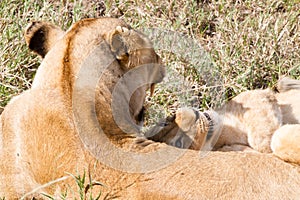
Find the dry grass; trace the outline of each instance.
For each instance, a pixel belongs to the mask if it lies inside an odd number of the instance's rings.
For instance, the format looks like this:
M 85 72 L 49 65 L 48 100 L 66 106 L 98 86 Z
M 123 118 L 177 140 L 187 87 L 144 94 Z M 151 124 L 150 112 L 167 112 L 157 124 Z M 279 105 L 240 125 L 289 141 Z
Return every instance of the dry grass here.
M 149 123 L 152 124 L 159 117 L 163 117 L 174 111 L 181 106 L 192 106 L 202 109 L 218 106 L 224 101 L 245 90 L 260 88 L 273 87 L 280 76 L 289 75 L 297 78 L 300 72 L 299 57 L 299 22 L 300 6 L 298 1 L 171 1 L 167 2 L 153 1 L 125 1 L 107 2 L 87 0 L 81 1 L 66 1 L 62 3 L 54 0 L 38 1 L 13 1 L 3 0 L 0 4 L 1 8 L 0 17 L 1 22 L 0 29 L 2 34 L 0 56 L 1 54 L 0 89 L 0 106 L 3 107 L 14 96 L 29 88 L 40 60 L 28 52 L 24 44 L 21 30 L 25 27 L 29 20 L 36 19 L 50 21 L 66 29 L 77 20 L 87 17 L 110 16 L 122 18 L 135 28 L 148 31 L 150 27 L 162 30 L 170 30 L 180 34 L 181 39 L 195 39 L 195 43 L 202 46 L 211 57 L 203 61 L 212 69 L 203 71 L 203 63 L 186 58 L 188 52 L 195 51 L 195 47 L 183 46 L 184 57 L 181 52 L 173 52 L 169 49 L 182 48 L 179 44 L 173 42 L 169 48 L 160 49 L 162 43 L 166 43 L 168 38 L 150 34 L 168 70 L 168 76 L 158 89 L 155 96 L 147 101 Z M 213 81 L 206 79 L 215 76 Z M 199 60 L 204 59 L 197 56 Z
M 59 1 L 53 0 L 33 1 L 35 0 L 15 0 L 11 1 L 7 0 L 0 0 L 0 31 L 1 35 L 0 46 L 0 108 L 5 106 L 10 99 L 30 87 L 35 74 L 36 70 L 40 63 L 40 59 L 28 51 L 23 36 L 23 31 L 30 20 L 43 20 L 52 22 L 66 29 L 72 24 L 80 19 L 88 17 L 97 17 L 99 13 L 103 13 L 103 10 L 94 11 L 99 7 L 99 4 L 92 5 L 90 4 L 83 4 L 78 1 L 67 2 L 63 4 Z
M 300 71 L 300 15 L 300 6 L 299 1 L 277 1 L 273 0 L 263 1 L 231 1 L 227 0 L 219 1 L 214 0 L 208 1 L 171 1 L 167 3 L 159 1 L 148 1 L 144 3 L 140 1 L 119 1 L 115 3 L 107 4 L 107 15 L 122 17 L 133 26 L 140 29 L 153 27 L 165 30 L 171 30 L 182 34 L 181 38 L 192 37 L 208 52 L 211 58 L 206 60 L 212 69 L 203 71 L 203 64 L 183 59 L 180 53 L 175 54 L 169 50 L 179 44 L 174 44 L 168 49 L 157 49 L 168 68 L 168 76 L 158 90 L 156 96 L 147 102 L 149 114 L 150 124 L 157 120 L 157 116 L 162 117 L 172 112 L 181 106 L 193 106 L 203 110 L 209 107 L 215 107 L 243 91 L 253 89 L 271 87 L 275 85 L 279 77 L 288 75 L 299 79 Z M 152 37 L 159 45 L 169 39 L 166 37 Z M 193 51 L 194 47 L 188 48 L 185 45 L 184 52 Z M 207 81 L 208 77 L 215 79 Z
M 0 4 L 0 28 L 1 32 L 0 51 L 1 59 L 0 64 L 1 68 L 0 75 L 0 104 L 2 108 L 12 97 L 29 88 L 40 60 L 28 52 L 22 36 L 22 30 L 30 19 L 40 19 L 50 21 L 66 29 L 73 23 L 81 18 L 98 16 L 102 15 L 107 16 L 120 17 L 137 29 L 159 28 L 161 30 L 170 30 L 183 35 L 179 36 L 185 38 L 191 37 L 209 53 L 211 59 L 206 58 L 207 62 L 212 69 L 207 71 L 203 77 L 201 63 L 188 60 L 178 52 L 172 52 L 167 49 L 158 49 L 169 72 L 164 85 L 159 87 L 154 98 L 150 99 L 147 103 L 150 118 L 162 116 L 174 111 L 177 107 L 186 105 L 200 108 L 215 107 L 225 100 L 232 97 L 241 92 L 250 89 L 272 87 L 280 76 L 289 75 L 298 78 L 300 72 L 299 57 L 299 38 L 300 8 L 299 1 L 216 1 L 174 1 L 164 2 L 153 0 L 145 2 L 141 1 L 124 1 L 106 2 L 89 0 L 77 1 L 64 1 L 64 4 L 54 0 L 36 1 L 31 0 L 19 1 L 2 0 Z M 155 35 L 151 37 L 157 44 L 169 40 L 166 38 L 159 38 Z M 213 73 L 215 77 L 214 84 L 207 82 L 208 73 Z M 184 46 L 184 52 L 189 52 L 195 48 Z M 216 83 L 222 87 L 210 89 Z

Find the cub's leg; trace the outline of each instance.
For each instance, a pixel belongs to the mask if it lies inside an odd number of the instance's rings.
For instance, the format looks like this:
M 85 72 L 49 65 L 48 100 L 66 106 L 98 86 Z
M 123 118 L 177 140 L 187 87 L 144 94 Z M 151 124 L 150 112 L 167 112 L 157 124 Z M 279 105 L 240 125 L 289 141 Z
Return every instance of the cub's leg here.
M 244 92 L 239 95 L 232 100 L 239 104 L 244 108 L 240 114 L 241 121 L 244 125 L 247 133 L 249 146 L 256 150 L 260 152 L 267 153 L 272 153 L 270 146 L 271 140 L 273 134 L 282 124 L 282 115 L 278 104 L 274 94 L 271 90 L 254 90 L 252 91 Z
M 285 125 L 279 128 L 274 134 L 272 138 L 271 147 L 272 150 L 275 155 L 286 161 L 293 162 L 299 164 L 300 164 L 300 124 L 296 124 L 294 125 Z

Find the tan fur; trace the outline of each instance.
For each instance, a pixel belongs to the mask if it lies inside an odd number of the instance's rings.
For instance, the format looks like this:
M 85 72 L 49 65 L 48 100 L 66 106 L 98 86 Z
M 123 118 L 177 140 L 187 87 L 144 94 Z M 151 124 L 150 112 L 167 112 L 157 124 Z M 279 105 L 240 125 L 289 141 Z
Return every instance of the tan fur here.
M 272 91 L 268 90 L 255 90 L 253 91 L 249 91 L 242 93 L 233 99 L 220 110 L 218 111 L 223 119 L 222 133 L 219 140 L 216 145 L 219 147 L 224 145 L 241 144 L 245 145 L 249 145 L 256 150 L 261 152 L 270 153 L 271 151 L 270 146 L 271 138 L 273 134 L 282 124 L 282 118 L 279 107 L 277 103 L 275 95 Z M 233 132 L 231 127 L 235 128 L 237 129 Z
M 300 164 L 300 155 L 298 152 L 300 144 L 296 138 L 300 138 L 300 133 L 297 127 L 300 126 L 300 96 L 298 87 L 300 86 L 300 81 L 292 80 L 294 87 L 284 86 L 285 90 L 279 89 L 280 93 L 275 93 L 269 90 L 258 90 L 246 92 L 239 95 L 235 98 L 226 106 L 220 112 L 224 118 L 224 124 L 221 135 L 217 144 L 216 148 L 226 145 L 243 145 L 252 147 L 254 150 L 266 153 L 272 153 L 287 161 L 292 161 Z M 279 88 L 291 81 L 291 79 L 284 79 L 278 82 Z M 237 127 L 237 130 L 233 132 L 230 126 Z M 239 137 L 234 138 L 233 140 L 234 135 Z M 296 124 L 294 125 L 287 125 L 289 124 Z M 237 126 L 234 124 L 240 124 Z
M 102 191 L 101 199 L 247 199 L 297 199 L 300 195 L 299 187 L 300 181 L 299 168 L 284 162 L 276 157 L 264 154 L 241 153 L 235 152 L 211 152 L 200 158 L 198 151 L 184 150 L 146 140 L 140 137 L 137 129 L 133 126 L 131 134 L 124 133 L 116 123 L 112 115 L 112 94 L 117 81 L 130 69 L 146 63 L 160 63 L 159 58 L 149 46 L 150 42 L 145 36 L 140 35 L 119 19 L 104 18 L 102 19 L 91 19 L 80 21 L 73 25 L 55 45 L 49 50 L 37 72 L 32 88 L 12 100 L 1 115 L 0 150 L 0 197 L 4 196 L 8 199 L 30 199 L 34 196 L 39 199 L 45 198 L 41 193 L 59 194 L 67 190 L 71 200 L 78 194 L 75 181 L 68 177 L 68 173 L 81 174 L 85 171 L 91 174 L 92 179 L 103 183 L 104 187 L 94 187 L 94 192 Z M 141 165 L 130 166 L 137 169 L 163 162 L 175 156 L 180 155 L 174 162 L 151 172 L 143 173 L 130 173 L 117 170 L 110 167 L 95 157 L 96 153 L 105 153 L 114 165 L 125 166 L 136 160 L 125 153 L 123 157 L 118 157 L 118 153 L 107 148 L 105 152 L 96 152 L 108 143 L 97 140 L 99 136 L 92 117 L 96 113 L 99 122 L 110 141 L 128 151 L 140 152 L 140 159 L 144 159 L 150 152 L 162 150 L 157 158 L 144 161 Z M 130 116 L 123 116 L 124 108 L 120 107 L 116 108 L 124 126 L 137 121 L 136 115 L 141 109 L 145 95 L 145 90 L 150 87 L 150 83 L 137 89 L 139 95 L 132 95 L 129 106 Z M 93 80 L 96 71 L 86 72 L 91 76 L 86 80 L 80 76 L 80 66 L 107 66 L 105 63 L 109 57 L 115 58 L 124 54 L 118 52 L 130 53 L 124 60 L 114 60 L 98 82 L 96 89 L 90 87 L 89 82 Z M 132 38 L 122 37 L 127 31 L 131 30 L 134 37 L 138 36 L 141 40 L 145 42 L 147 48 L 132 50 L 128 43 Z M 119 34 L 126 48 L 130 47 L 129 51 L 114 51 L 114 45 L 109 41 L 110 35 L 114 35 L 116 30 Z M 159 82 L 163 76 L 164 70 L 160 65 L 153 65 L 149 82 Z M 128 95 L 125 83 L 118 100 L 128 101 Z M 90 91 L 96 92 L 94 114 L 91 109 Z M 80 125 L 86 125 L 83 139 L 79 131 Z M 79 112 L 82 121 L 77 121 Z M 75 104 L 77 100 L 79 104 L 75 108 Z
M 193 110 L 191 109 L 186 108 L 182 108 L 176 111 L 176 117 L 175 121 L 184 132 L 186 132 L 190 131 L 190 130 L 195 123 L 197 119 L 196 120 L 196 116 Z M 208 125 L 208 121 L 205 126 L 207 127 Z M 204 132 L 205 132 L 209 131 L 205 129 Z
M 210 120 L 205 117 L 205 113 L 201 112 L 196 112 L 198 111 L 188 108 L 181 108 L 176 111 L 176 115 L 175 122 L 180 129 L 180 133 L 178 129 L 177 131 L 178 135 L 171 139 L 175 142 L 166 143 L 170 145 L 179 147 L 178 145 L 174 145 L 178 139 L 188 136 L 191 140 L 184 140 L 180 148 L 184 148 L 186 147 L 190 149 L 197 150 L 211 150 L 215 144 L 218 137 L 220 133 L 219 129 L 222 124 L 220 120 L 221 120 L 219 116 L 216 112 L 212 111 L 206 111 L 206 113 L 210 118 Z M 177 132 L 174 130 L 168 132 L 169 138 L 171 133 L 172 132 Z M 165 142 L 167 141 L 162 141 L 162 138 L 158 138 L 158 141 Z M 212 138 L 209 134 L 214 134 Z
M 264 153 L 273 153 L 284 160 L 294 162 L 300 164 L 300 158 L 299 149 L 300 145 L 299 141 L 300 133 L 299 129 L 300 125 L 300 81 L 287 78 L 285 78 L 279 81 L 278 86 L 279 94 L 268 89 L 264 90 L 256 90 L 244 92 L 234 98 L 221 108 L 217 110 L 219 117 L 222 121 L 214 119 L 212 121 L 216 122 L 213 126 L 214 128 L 213 137 L 217 140 L 213 149 L 221 151 L 251 151 L 251 149 Z M 185 135 L 189 132 L 195 132 L 195 129 L 200 130 L 205 133 L 204 129 L 194 127 L 200 122 L 195 122 L 194 110 L 186 108 L 184 112 L 179 109 L 180 115 L 177 114 L 175 121 L 181 129 L 185 130 Z M 196 141 L 197 133 L 192 140 L 203 147 L 202 142 L 209 143 L 204 139 Z M 156 141 L 166 142 L 168 144 L 166 139 L 157 138 Z M 187 147 L 193 149 L 192 145 Z
M 193 143 L 189 145 L 191 150 L 192 149 L 196 150 L 201 149 L 201 148 L 204 144 L 205 138 L 207 134 L 208 130 L 208 121 L 204 116 L 200 115 L 198 120 L 197 118 L 194 110 L 185 108 L 181 108 L 183 109 L 179 109 L 176 113 L 176 117 L 175 122 L 183 132 Z M 177 145 L 175 144 L 179 142 L 178 140 L 183 139 L 183 137 L 176 138 L 175 136 L 174 140 L 175 146 L 179 147 L 183 145 Z M 185 142 L 181 141 L 182 144 Z
M 300 164 L 300 147 L 299 143 L 300 139 L 300 127 L 299 123 L 294 125 L 285 125 L 279 128 L 274 134 L 272 138 L 271 147 L 273 153 L 284 160 Z

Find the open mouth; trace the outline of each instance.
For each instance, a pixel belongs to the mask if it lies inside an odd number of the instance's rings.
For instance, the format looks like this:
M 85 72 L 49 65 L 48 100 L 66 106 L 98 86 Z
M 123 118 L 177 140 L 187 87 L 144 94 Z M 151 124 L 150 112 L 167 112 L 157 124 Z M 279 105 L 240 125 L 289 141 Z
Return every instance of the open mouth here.
M 140 105 L 140 108 L 138 112 L 133 112 L 134 119 L 136 124 L 140 126 L 143 126 L 144 122 L 145 113 L 146 109 L 144 105 L 145 98 L 143 98 L 143 103 L 144 104 Z M 155 89 L 155 85 L 157 84 L 153 83 L 150 86 L 150 97 L 152 97 L 154 93 Z
M 136 119 L 135 119 L 137 123 L 137 125 L 138 125 L 142 126 L 144 122 L 145 111 L 145 107 L 143 105 L 140 111 L 136 117 Z

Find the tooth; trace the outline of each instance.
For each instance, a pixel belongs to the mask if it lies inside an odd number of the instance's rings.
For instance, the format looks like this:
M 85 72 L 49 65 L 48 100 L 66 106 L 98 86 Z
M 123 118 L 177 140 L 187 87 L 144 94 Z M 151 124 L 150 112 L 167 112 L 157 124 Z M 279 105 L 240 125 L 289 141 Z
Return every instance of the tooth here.
M 155 88 L 155 84 L 153 84 L 155 83 L 151 84 L 150 89 L 150 97 L 152 97 L 154 93 Z

